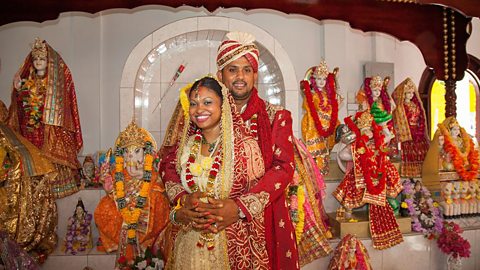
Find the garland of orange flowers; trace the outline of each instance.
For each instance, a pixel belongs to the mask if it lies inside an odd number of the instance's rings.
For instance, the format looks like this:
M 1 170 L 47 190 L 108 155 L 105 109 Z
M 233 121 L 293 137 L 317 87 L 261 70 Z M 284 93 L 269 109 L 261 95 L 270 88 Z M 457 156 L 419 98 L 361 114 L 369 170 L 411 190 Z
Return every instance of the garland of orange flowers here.
M 455 169 L 458 174 L 462 179 L 467 181 L 471 181 L 477 178 L 479 166 L 480 164 L 478 151 L 476 151 L 473 141 L 462 127 L 460 131 L 465 148 L 465 153 L 464 155 L 454 143 L 453 139 L 450 134 L 446 128 L 444 124 L 437 124 L 440 130 L 445 139 L 444 142 L 444 148 L 447 153 L 452 157 L 453 164 Z M 464 167 L 470 163 L 470 170 L 468 170 Z
M 386 188 L 386 172 L 385 167 L 386 151 L 382 147 L 384 140 L 384 135 L 381 134 L 381 128 L 372 120 L 374 143 L 377 149 L 379 149 L 377 156 L 374 158 L 374 153 L 371 149 L 367 147 L 368 138 L 366 135 L 362 135 L 358 127 L 354 123 L 350 117 L 343 119 L 347 125 L 355 134 L 357 138 L 356 141 L 356 148 L 360 158 L 359 163 L 361 167 L 368 192 L 373 195 L 378 195 Z M 373 183 L 372 177 L 378 179 L 379 181 L 376 186 Z M 374 173 L 370 168 L 375 166 L 377 167 L 377 171 Z M 359 153 L 361 148 L 365 149 L 364 153 Z M 357 114 L 358 118 L 361 114 Z M 379 179 L 379 174 L 381 175 Z
M 136 237 L 136 230 L 138 225 L 138 221 L 140 217 L 141 211 L 145 206 L 148 195 L 152 173 L 152 167 L 154 158 L 153 155 L 154 150 L 153 147 L 152 142 L 146 140 L 144 148 L 144 170 L 141 187 L 136 199 L 135 209 L 131 210 L 127 207 L 124 178 L 124 160 L 123 155 L 125 151 L 125 148 L 117 148 L 115 154 L 115 195 L 118 209 L 122 216 L 123 220 L 127 225 L 127 237 L 129 243 L 135 243 Z

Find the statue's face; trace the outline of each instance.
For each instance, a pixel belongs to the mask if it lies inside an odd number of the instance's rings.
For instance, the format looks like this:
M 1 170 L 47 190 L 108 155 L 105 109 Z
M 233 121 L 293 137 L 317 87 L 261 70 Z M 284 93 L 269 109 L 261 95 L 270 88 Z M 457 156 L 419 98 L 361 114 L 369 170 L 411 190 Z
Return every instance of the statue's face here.
M 75 212 L 77 217 L 82 217 L 84 213 L 84 212 L 81 206 L 77 206 Z
M 319 89 L 324 88 L 326 84 L 326 77 L 320 76 L 319 76 L 315 78 L 316 84 Z
M 45 71 L 47 67 L 47 59 L 43 57 L 35 57 L 33 60 L 33 64 L 34 68 L 38 71 Z
M 458 137 L 460 134 L 460 127 L 457 125 L 456 125 L 452 127 L 450 131 L 452 137 Z
M 130 176 L 135 177 L 142 177 L 143 175 L 144 155 L 144 151 L 143 147 L 135 146 L 130 146 L 126 148 L 126 150 L 124 156 L 125 163 L 125 167 Z
M 414 95 L 414 92 L 411 90 L 407 91 L 405 93 L 405 102 L 407 102 L 411 101 Z
M 83 167 L 85 174 L 88 174 L 86 175 L 90 176 L 94 175 L 95 171 L 95 167 L 93 163 L 91 162 L 86 162 Z
M 381 87 L 374 87 L 376 88 L 372 88 L 372 97 L 374 100 L 378 99 L 379 96 L 380 98 L 381 91 Z

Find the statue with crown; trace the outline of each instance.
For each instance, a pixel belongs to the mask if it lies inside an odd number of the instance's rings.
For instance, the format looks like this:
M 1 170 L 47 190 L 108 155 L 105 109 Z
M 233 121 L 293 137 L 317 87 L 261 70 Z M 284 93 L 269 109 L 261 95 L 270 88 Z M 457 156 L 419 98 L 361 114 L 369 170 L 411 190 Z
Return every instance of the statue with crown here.
M 358 221 L 352 213 L 353 209 L 368 205 L 368 218 L 363 218 L 364 211 L 356 211 L 362 214 L 362 219 L 369 222 L 369 226 L 373 247 L 377 249 L 385 249 L 401 243 L 403 239 L 401 231 L 394 214 L 394 210 L 391 205 L 390 200 L 396 198 L 402 189 L 399 173 L 387 155 L 385 136 L 382 125 L 377 124 L 373 115 L 368 111 L 361 111 L 344 119 L 348 131 L 343 136 L 349 136 L 351 158 L 353 159 L 353 166 L 346 173 L 342 181 L 333 193 L 334 197 L 339 201 L 345 211 L 343 216 L 338 216 L 336 220 L 345 220 L 349 222 Z M 408 229 L 410 226 L 410 220 L 408 220 Z
M 465 214 L 476 214 L 477 211 L 462 210 L 462 205 L 470 203 L 471 199 L 477 198 L 479 168 L 480 162 L 477 144 L 474 140 L 460 125 L 454 115 L 446 118 L 443 122 L 439 124 L 429 148 L 422 169 L 422 181 L 429 190 L 436 191 L 441 191 L 441 203 L 445 217 L 456 217 Z
M 110 166 L 110 157 L 112 150 L 108 151 L 105 161 L 101 166 L 100 179 L 107 194 L 101 199 L 94 213 L 94 217 L 104 249 L 108 252 L 117 251 L 117 259 L 123 256 L 128 262 L 132 262 L 136 257 L 143 257 L 147 248 L 152 249 L 156 240 L 168 223 L 169 204 L 164 194 L 165 190 L 156 170 L 155 157 L 157 145 L 152 135 L 145 129 L 138 127 L 133 120 L 118 137 L 113 151 L 114 159 L 114 164 Z
M 19 133 L 40 150 L 44 156 L 54 164 L 57 174 L 50 183 L 51 188 L 55 198 L 62 198 L 77 192 L 80 181 L 79 170 L 81 166 L 77 157 L 83 145 L 82 135 L 74 84 L 71 72 L 62 57 L 44 40 L 36 38 L 31 51 L 27 56 L 23 64 L 16 74 L 13 83 L 12 96 L 7 123 L 12 129 Z
M 307 149 L 315 160 L 322 175 L 327 175 L 329 171 L 330 152 L 335 144 L 335 129 L 339 125 L 338 116 L 339 105 L 343 99 L 338 93 L 339 89 L 337 79 L 339 68 L 335 68 L 333 72 L 329 72 L 326 61 L 322 61 L 318 66 L 310 67 L 307 71 L 304 78 L 299 84 L 304 95 L 303 107 L 305 112 L 301 122 L 303 139 L 307 147 Z

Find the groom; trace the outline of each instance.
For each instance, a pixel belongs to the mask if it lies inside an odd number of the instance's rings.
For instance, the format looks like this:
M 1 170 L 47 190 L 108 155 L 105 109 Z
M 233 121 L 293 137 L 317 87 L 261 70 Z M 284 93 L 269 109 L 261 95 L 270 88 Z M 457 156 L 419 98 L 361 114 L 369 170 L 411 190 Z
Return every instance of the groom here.
M 293 225 L 290 219 L 286 201 L 285 189 L 291 183 L 294 171 L 294 157 L 292 125 L 292 120 L 290 112 L 278 106 L 271 105 L 258 96 L 258 92 L 254 85 L 258 77 L 259 50 L 254 43 L 255 38 L 248 33 L 232 32 L 226 35 L 226 39 L 219 46 L 217 56 L 218 78 L 227 86 L 235 100 L 236 106 L 247 126 L 256 137 L 261 150 L 266 172 L 258 183 L 237 199 L 216 200 L 211 198 L 211 205 L 203 205 L 196 211 L 208 211 L 216 221 L 216 227 L 210 227 L 213 232 L 221 230 L 242 218 L 249 220 L 263 216 L 265 223 L 267 248 L 271 269 L 299 269 L 298 256 Z

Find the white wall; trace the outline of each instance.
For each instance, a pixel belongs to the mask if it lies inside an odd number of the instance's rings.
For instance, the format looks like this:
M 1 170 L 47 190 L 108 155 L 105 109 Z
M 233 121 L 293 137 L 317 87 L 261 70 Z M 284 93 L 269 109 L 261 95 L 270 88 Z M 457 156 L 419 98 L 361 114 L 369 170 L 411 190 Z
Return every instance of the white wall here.
M 365 33 L 350 28 L 347 22 L 327 21 L 320 22 L 308 17 L 296 15 L 287 15 L 276 11 L 260 10 L 247 12 L 240 8 L 220 9 L 212 14 L 201 8 L 184 7 L 175 9 L 161 6 L 148 6 L 132 10 L 118 9 L 92 14 L 74 12 L 62 14 L 59 19 L 42 23 L 22 22 L 0 26 L 0 97 L 8 106 L 10 102 L 11 84 L 13 77 L 29 51 L 29 45 L 36 36 L 46 39 L 62 56 L 71 70 L 75 82 L 84 139 L 84 154 L 111 147 L 119 131 L 119 91 L 122 71 L 127 58 L 134 47 L 146 36 L 165 25 L 181 19 L 198 16 L 223 16 L 245 21 L 254 24 L 268 32 L 283 46 L 294 66 L 297 81 L 301 80 L 307 68 L 318 63 L 324 57 L 331 68 L 340 67 L 340 84 L 342 93 L 350 102 L 363 81 L 363 65 L 368 61 L 393 62 L 395 66 L 395 85 L 409 75 L 417 84 L 425 67 L 420 51 L 410 42 L 401 42 L 388 35 L 377 33 Z M 469 52 L 480 57 L 479 34 L 475 30 L 480 29 L 480 23 L 478 19 L 474 21 L 474 33 L 468 44 Z M 341 108 L 340 118 L 347 116 L 345 103 Z M 296 125 L 300 125 L 300 119 L 294 119 Z

